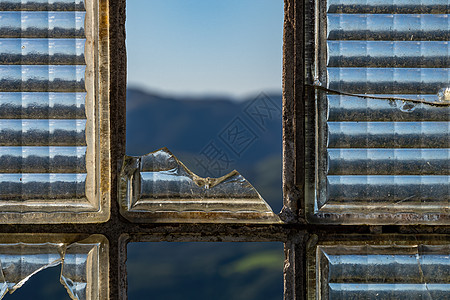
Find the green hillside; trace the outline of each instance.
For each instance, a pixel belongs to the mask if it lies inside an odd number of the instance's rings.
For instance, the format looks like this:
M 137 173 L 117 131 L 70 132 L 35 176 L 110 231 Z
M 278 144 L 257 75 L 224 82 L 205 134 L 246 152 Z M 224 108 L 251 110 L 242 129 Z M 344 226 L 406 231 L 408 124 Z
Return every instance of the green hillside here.
M 183 299 L 208 299 L 227 300 L 231 299 L 242 300 L 256 299 L 275 300 L 282 299 L 283 289 L 283 247 L 281 243 L 143 243 L 128 245 L 129 299 L 164 299 L 168 300 Z

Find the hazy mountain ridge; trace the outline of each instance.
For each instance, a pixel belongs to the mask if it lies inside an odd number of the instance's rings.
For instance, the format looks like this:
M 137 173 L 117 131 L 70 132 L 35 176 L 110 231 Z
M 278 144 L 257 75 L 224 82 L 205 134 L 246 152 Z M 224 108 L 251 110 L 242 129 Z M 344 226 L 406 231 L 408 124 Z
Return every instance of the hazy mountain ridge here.
M 281 207 L 281 138 L 282 134 L 281 113 L 272 116 L 273 120 L 266 120 L 265 126 L 261 129 L 244 110 L 249 106 L 255 104 L 254 99 L 259 96 L 242 101 L 221 97 L 205 97 L 195 98 L 162 96 L 157 94 L 135 89 L 127 89 L 127 155 L 143 155 L 165 146 L 171 151 L 194 172 L 201 176 L 211 176 L 197 163 L 197 159 L 206 159 L 201 153 L 203 148 L 212 141 L 232 162 L 227 169 L 213 177 L 221 176 L 235 168 L 248 179 L 277 212 Z M 237 155 L 220 138 L 221 133 L 237 118 L 241 119 L 256 136 L 255 140 L 241 155 Z M 265 95 L 275 104 L 281 106 L 281 95 Z
M 158 95 L 135 89 L 128 89 L 127 94 L 127 154 L 132 155 L 142 155 L 165 146 L 177 155 L 185 152 L 199 154 L 202 148 L 223 131 L 229 123 L 239 116 L 257 136 L 257 139 L 241 157 L 235 157 L 240 162 L 253 163 L 268 156 L 281 154 L 281 115 L 268 122 L 264 129 L 259 128 L 245 113 L 245 108 L 256 98 L 250 98 L 243 101 L 238 101 L 231 98 L 215 97 L 203 98 L 178 98 Z M 281 108 L 281 95 L 269 94 L 270 99 Z

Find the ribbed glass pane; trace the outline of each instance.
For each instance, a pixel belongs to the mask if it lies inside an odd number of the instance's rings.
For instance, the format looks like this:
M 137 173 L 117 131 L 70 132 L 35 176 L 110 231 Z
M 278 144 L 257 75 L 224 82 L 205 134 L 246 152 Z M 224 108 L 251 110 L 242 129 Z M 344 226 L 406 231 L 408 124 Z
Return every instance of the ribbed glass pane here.
M 45 120 L 24 119 L 20 120 L 0 120 L 0 146 L 43 146 L 47 145 L 58 146 L 68 146 L 85 145 L 85 120 Z
M 449 30 L 449 6 L 447 1 L 383 0 L 370 1 L 356 0 L 329 0 L 316 6 L 316 20 L 312 19 L 309 26 L 315 31 L 317 43 L 310 51 L 314 62 L 311 78 L 316 86 L 315 94 L 317 102 L 308 102 L 307 135 L 310 146 L 307 150 L 307 202 L 308 216 L 315 222 L 364 223 L 406 223 L 429 222 L 444 224 L 449 222 L 450 178 L 450 102 L 447 94 L 450 87 Z
M 87 35 L 86 27 L 92 31 L 92 17 L 87 20 L 84 0 L 0 0 L 0 205 L 2 211 L 39 212 L 82 211 L 88 207 L 99 210 L 92 206 L 94 199 L 88 200 L 88 180 L 92 180 L 92 176 L 88 176 L 87 160 L 93 162 L 87 133 L 90 113 L 86 111 L 86 97 L 89 92 L 85 77 L 87 71 L 85 52 Z M 92 130 L 88 129 L 88 133 L 92 135 Z M 93 7 L 88 0 L 87 5 Z
M 386 242 L 377 245 L 372 242 L 370 244 L 337 242 L 333 245 L 329 243 L 317 246 L 314 256 L 310 258 L 310 266 L 313 270 L 316 265 L 316 273 L 314 277 L 310 277 L 310 284 L 309 299 L 430 299 L 447 299 L 450 292 L 450 244 L 413 243 L 396 240 L 391 242 Z
M 0 38 L 16 38 L 20 37 L 25 38 L 84 38 L 84 22 L 85 12 L 54 12 L 50 11 L 42 12 L 29 11 L 31 12 L 9 11 L 0 12 Z
M 429 105 L 419 104 L 414 105 L 403 101 L 382 101 L 374 99 L 365 99 L 357 97 L 333 95 L 327 95 L 327 113 L 329 122 L 340 121 L 391 121 L 395 120 L 410 121 L 436 121 L 447 122 L 449 118 L 448 108 L 444 107 L 434 107 Z M 420 95 L 420 98 L 430 102 L 436 101 L 437 95 Z M 412 96 L 405 94 L 383 94 L 382 97 L 394 97 L 407 98 Z
M 341 40 L 337 41 L 327 41 L 328 52 L 327 67 L 384 67 L 390 65 L 398 67 L 413 68 L 421 67 L 422 68 L 448 68 L 450 62 L 448 58 L 449 48 L 448 41 L 355 41 Z
M 63 146 L 44 146 L 40 147 L 30 146 L 5 146 L 0 148 L 0 173 L 18 173 L 22 172 L 31 173 L 82 173 L 86 172 L 86 167 L 85 158 L 86 147 L 80 146 L 65 147 Z
M 31 199 L 75 199 L 85 197 L 85 187 L 86 174 L 56 174 L 52 173 L 34 174 L 27 173 L 15 174 L 10 173 L 6 174 L 0 174 L 0 196 L 3 200 L 10 199 L 20 199 L 24 200 Z
M 0 10 L 9 11 L 21 10 L 26 11 L 81 11 L 85 9 L 84 0 L 0 0 Z
M 85 99 L 86 93 L 82 92 L 75 93 L 73 92 L 62 93 L 52 92 L 12 92 L 8 93 L 0 93 L 0 119 L 74 119 L 81 120 L 86 118 L 85 109 Z
M 331 13 L 327 15 L 328 29 L 327 40 L 349 40 L 404 41 L 419 41 L 423 40 L 428 41 L 447 41 L 449 37 L 448 26 L 449 28 L 449 20 L 447 14 L 394 14 L 393 12 L 389 14 L 378 14 L 374 8 L 374 13 L 366 14 L 333 14 Z
M 327 13 L 375 13 L 373 12 L 381 13 L 398 13 L 411 14 L 415 13 L 440 14 L 448 13 L 450 9 L 449 4 L 447 0 L 377 0 L 373 1 L 361 0 L 328 0 L 327 7 Z
M 328 173 L 335 175 L 363 175 L 377 174 L 380 175 L 446 175 L 450 173 L 450 164 L 447 163 L 450 158 L 450 149 L 391 149 L 382 148 L 362 149 L 329 149 L 328 152 Z
M 9 39 L 0 39 L 0 54 L 3 60 L 2 61 L 3 64 L 19 65 L 23 64 L 38 65 L 49 64 L 68 65 L 85 64 L 84 53 L 85 39 L 37 39 L 27 38 L 19 39 L 11 38 Z

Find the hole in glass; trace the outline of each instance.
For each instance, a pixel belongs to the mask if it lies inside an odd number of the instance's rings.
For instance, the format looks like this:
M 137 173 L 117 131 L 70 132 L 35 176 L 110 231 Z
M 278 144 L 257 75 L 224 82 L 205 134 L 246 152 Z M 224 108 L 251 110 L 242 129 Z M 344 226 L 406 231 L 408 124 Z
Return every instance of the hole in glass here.
M 171 151 L 193 172 L 199 176 L 212 178 L 223 176 L 236 169 L 256 188 L 276 212 L 282 208 L 281 169 L 281 81 L 282 57 L 283 2 L 270 0 L 196 1 L 173 1 L 153 0 L 144 2 L 132 1 L 127 2 L 127 44 L 128 66 L 127 115 L 127 155 L 143 155 L 166 146 Z
M 7 293 L 4 297 L 5 300 L 15 300 L 24 299 L 43 300 L 54 299 L 69 300 L 71 299 L 63 285 L 60 282 L 60 278 L 61 266 L 59 265 L 54 267 L 50 267 L 39 272 L 30 277 L 24 285 L 15 291 L 11 294 Z
M 180 243 L 129 243 L 128 248 L 127 270 L 128 274 L 128 299 L 146 299 L 150 294 L 153 299 L 209 299 L 242 299 L 249 300 L 264 299 L 268 300 L 279 299 L 283 292 L 283 266 L 284 256 L 282 243 L 208 243 L 202 242 Z

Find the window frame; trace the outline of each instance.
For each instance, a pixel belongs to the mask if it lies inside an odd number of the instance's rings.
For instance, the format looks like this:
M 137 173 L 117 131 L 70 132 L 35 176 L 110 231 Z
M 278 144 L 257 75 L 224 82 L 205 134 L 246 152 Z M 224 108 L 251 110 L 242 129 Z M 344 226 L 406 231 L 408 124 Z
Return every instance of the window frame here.
M 305 88 L 305 83 L 311 83 L 310 50 L 307 41 L 313 38 L 305 26 L 308 17 L 314 16 L 314 0 L 310 6 L 306 0 L 284 0 L 285 8 L 284 12 L 283 103 L 283 208 L 280 214 L 283 224 L 246 224 L 242 225 L 209 223 L 203 224 L 157 224 L 131 223 L 120 215 L 118 192 L 121 161 L 125 155 L 126 112 L 126 77 L 125 18 L 126 0 L 98 0 L 100 25 L 99 30 L 100 51 L 99 72 L 104 76 L 102 81 L 98 83 L 104 92 L 101 96 L 102 107 L 97 111 L 109 121 L 102 124 L 102 130 L 110 133 L 109 137 L 104 137 L 100 143 L 100 147 L 110 159 L 110 163 L 101 161 L 100 170 L 102 175 L 108 177 L 108 184 L 101 186 L 110 194 L 110 218 L 104 223 L 74 224 L 24 224 L 14 225 L 0 224 L 0 232 L 4 234 L 11 233 L 32 234 L 39 238 L 45 238 L 46 233 L 77 234 L 80 240 L 87 235 L 100 234 L 108 239 L 109 299 L 127 299 L 126 253 L 128 242 L 158 242 L 162 241 L 177 242 L 223 241 L 230 242 L 270 242 L 275 241 L 284 243 L 284 299 L 289 300 L 307 299 L 308 284 L 307 279 L 311 271 L 307 264 L 307 253 L 321 241 L 336 241 L 343 236 L 348 237 L 363 234 L 367 237 L 382 239 L 388 234 L 402 234 L 414 239 L 417 234 L 434 234 L 439 237 L 448 237 L 450 233 L 450 226 L 382 225 L 373 226 L 365 225 L 311 225 L 306 222 L 304 206 L 305 162 L 305 112 L 307 108 L 304 99 L 314 96 L 314 91 Z M 108 199 L 108 193 L 101 195 Z

